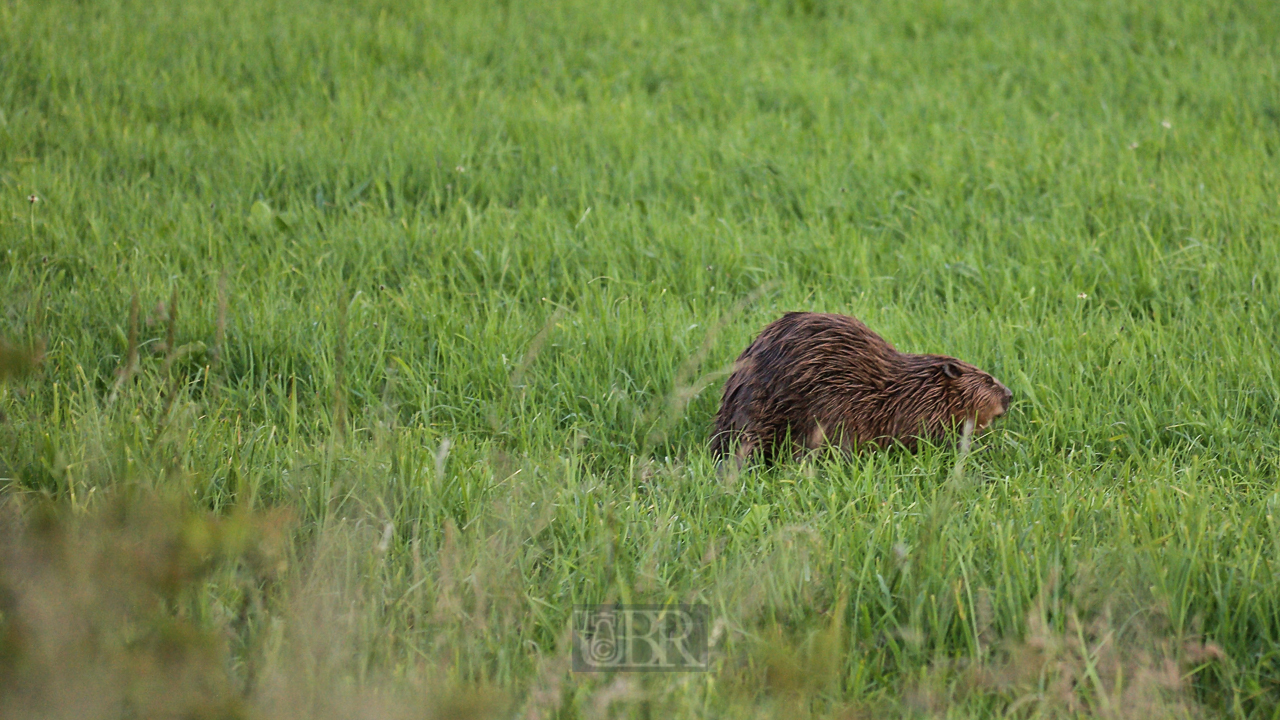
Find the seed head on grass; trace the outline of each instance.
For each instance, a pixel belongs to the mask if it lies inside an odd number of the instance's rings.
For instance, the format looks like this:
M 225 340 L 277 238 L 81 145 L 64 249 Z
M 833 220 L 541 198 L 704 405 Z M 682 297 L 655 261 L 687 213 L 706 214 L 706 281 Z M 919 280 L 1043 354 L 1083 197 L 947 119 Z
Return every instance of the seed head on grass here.
M 35 224 L 35 207 L 38 202 L 40 202 L 40 198 L 35 194 L 28 195 L 29 209 L 29 223 L 30 239 L 34 248 L 36 241 Z

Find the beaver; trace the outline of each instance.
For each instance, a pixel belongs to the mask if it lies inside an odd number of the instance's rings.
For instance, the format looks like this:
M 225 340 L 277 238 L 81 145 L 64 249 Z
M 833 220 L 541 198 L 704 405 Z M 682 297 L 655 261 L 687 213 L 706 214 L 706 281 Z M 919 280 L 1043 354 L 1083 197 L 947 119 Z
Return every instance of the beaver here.
M 793 456 L 829 442 L 847 451 L 900 445 L 913 452 L 921 438 L 937 443 L 968 420 L 976 433 L 1007 411 L 1012 395 L 1009 389 L 983 370 L 951 357 L 902 353 L 853 316 L 793 311 L 767 326 L 739 357 L 725 386 L 711 441 L 712 454 L 722 457 L 733 452 L 740 461 L 759 451 L 768 462 L 785 453 Z

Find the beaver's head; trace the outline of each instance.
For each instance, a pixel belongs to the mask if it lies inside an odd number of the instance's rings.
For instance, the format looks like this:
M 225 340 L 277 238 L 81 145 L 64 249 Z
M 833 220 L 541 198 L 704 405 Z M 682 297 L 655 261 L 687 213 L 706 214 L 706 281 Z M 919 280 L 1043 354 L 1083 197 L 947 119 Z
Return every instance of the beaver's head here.
M 957 426 L 961 425 L 967 420 L 974 420 L 974 432 L 985 430 L 996 419 L 1008 411 L 1012 396 L 1009 389 L 989 374 L 973 366 L 953 358 L 936 356 L 934 360 L 937 373 L 937 381 L 942 385 L 946 406 L 944 411 Z

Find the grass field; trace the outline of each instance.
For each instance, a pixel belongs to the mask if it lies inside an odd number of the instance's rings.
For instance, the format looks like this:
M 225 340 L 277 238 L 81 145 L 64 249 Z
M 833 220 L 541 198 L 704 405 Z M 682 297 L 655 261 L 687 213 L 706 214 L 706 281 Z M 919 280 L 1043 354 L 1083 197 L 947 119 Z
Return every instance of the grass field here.
M 0 381 L 0 717 L 1108 717 L 1277 717 L 1280 704 L 1280 5 L 1268 1 L 843 3 L 830 0 L 625 1 L 157 0 L 0 0 Z M 726 369 L 762 326 L 790 309 L 853 313 L 904 351 L 951 354 L 986 369 L 1014 390 L 1013 409 L 964 456 L 946 447 L 719 474 L 704 448 Z M 575 603 L 708 603 L 715 623 L 712 671 L 680 674 L 572 674 L 567 629 Z

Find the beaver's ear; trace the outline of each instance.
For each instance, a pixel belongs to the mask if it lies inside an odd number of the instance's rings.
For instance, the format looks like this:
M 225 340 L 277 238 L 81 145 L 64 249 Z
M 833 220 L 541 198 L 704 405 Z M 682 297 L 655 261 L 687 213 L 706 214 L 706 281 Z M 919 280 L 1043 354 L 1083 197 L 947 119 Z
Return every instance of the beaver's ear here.
M 957 379 L 960 377 L 961 373 L 960 369 L 956 363 L 948 361 L 942 365 L 942 371 L 948 378 Z

